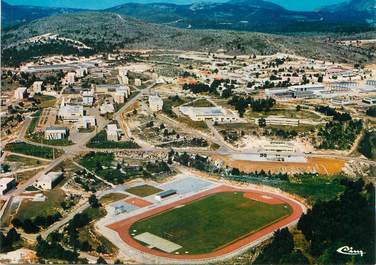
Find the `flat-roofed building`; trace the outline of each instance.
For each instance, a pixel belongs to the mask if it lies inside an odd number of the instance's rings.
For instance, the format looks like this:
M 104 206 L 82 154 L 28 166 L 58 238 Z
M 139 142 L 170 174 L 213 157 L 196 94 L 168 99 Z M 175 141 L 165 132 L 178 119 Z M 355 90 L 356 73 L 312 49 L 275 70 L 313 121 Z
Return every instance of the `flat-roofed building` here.
M 365 98 L 362 100 L 362 104 L 363 102 L 364 104 L 372 106 L 376 105 L 376 97 L 367 97 L 369 98 Z
M 77 77 L 84 77 L 87 73 L 88 72 L 87 68 L 83 67 L 79 67 L 79 68 L 75 70 L 75 73 Z
M 15 94 L 14 95 L 16 100 L 21 100 L 27 97 L 27 88 L 25 87 L 19 87 L 15 90 Z
M 121 130 L 119 129 L 118 128 L 116 124 L 111 124 L 107 125 L 106 134 L 107 132 L 107 140 L 110 141 L 119 141 L 121 134 Z
M 115 108 L 112 102 L 108 101 L 105 101 L 100 107 L 100 114 L 103 115 L 107 114 L 108 113 L 113 113 L 115 112 Z
M 275 116 L 270 116 L 262 119 L 266 120 L 265 121 L 266 125 L 278 125 L 293 126 L 297 126 L 300 124 L 300 120 L 298 119 L 287 118 Z M 256 118 L 254 122 L 258 125 L 260 121 L 261 118 Z
M 135 79 L 134 81 L 134 85 L 137 86 L 141 86 L 142 84 L 142 83 L 141 79 Z
M 96 117 L 94 116 L 84 116 L 80 118 L 77 124 L 77 128 L 85 128 L 85 129 L 96 126 L 97 125 L 96 121 Z
M 174 195 L 177 194 L 177 191 L 173 189 L 169 189 L 171 190 L 168 190 L 158 193 L 155 197 L 156 200 L 160 201 L 166 198 Z
M 42 178 L 38 179 L 34 182 L 34 186 L 43 190 L 49 190 L 53 189 L 63 177 L 63 172 L 50 172 L 40 177 Z
M 47 127 L 44 132 L 44 135 L 45 139 L 52 140 L 60 140 L 66 138 L 68 135 L 68 129 L 64 127 L 50 126 L 52 127 Z
M 13 178 L 5 177 L 7 178 L 0 178 L 0 195 L 3 195 L 12 189 L 16 187 L 16 180 Z
M 92 90 L 85 90 L 87 91 L 82 91 L 82 101 L 84 106 L 92 106 L 94 103 L 94 91 Z
M 148 100 L 150 109 L 154 112 L 158 112 L 158 111 L 162 110 L 163 104 L 163 100 L 157 95 L 153 95 L 155 96 L 149 96 L 149 98 Z
M 58 117 L 67 122 L 76 122 L 84 115 L 83 106 L 81 105 L 72 104 L 68 103 L 65 103 L 64 99 L 63 99 L 58 112 Z
M 66 76 L 66 83 L 69 84 L 74 84 L 75 82 L 76 73 L 74 72 L 68 72 Z
M 367 80 L 366 83 L 366 85 L 371 86 L 372 86 L 376 87 L 376 80 Z
M 44 81 L 35 81 L 32 86 L 32 89 L 34 93 L 40 93 L 42 92 L 43 82 Z
M 296 151 L 294 144 L 290 142 L 278 141 L 272 141 L 268 144 L 266 144 L 262 147 L 263 151 L 268 152 L 290 152 L 292 153 Z
M 194 121 L 207 121 L 205 120 L 216 122 L 221 122 L 225 123 L 234 122 L 238 121 L 238 117 L 235 115 L 231 113 L 226 113 L 226 111 L 221 107 L 188 107 L 182 106 L 178 108 L 183 114 L 189 116 L 190 119 Z

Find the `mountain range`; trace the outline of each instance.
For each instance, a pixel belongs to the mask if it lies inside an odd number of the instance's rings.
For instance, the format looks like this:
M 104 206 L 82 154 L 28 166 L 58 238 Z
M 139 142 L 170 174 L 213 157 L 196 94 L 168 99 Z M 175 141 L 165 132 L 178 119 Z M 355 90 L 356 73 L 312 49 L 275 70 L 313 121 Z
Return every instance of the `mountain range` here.
M 197 3 L 182 5 L 167 3 L 154 3 L 148 4 L 128 3 L 110 8 L 98 12 L 110 12 L 132 17 L 149 22 L 168 25 L 180 28 L 197 29 L 220 29 L 244 31 L 253 31 L 273 33 L 312 32 L 359 32 L 372 30 L 376 22 L 374 0 L 353 0 L 342 4 L 330 6 L 313 12 L 289 11 L 276 4 L 261 0 L 231 0 L 224 3 Z M 59 8 L 51 8 L 20 6 L 13 6 L 2 1 L 2 26 L 12 26 L 24 22 L 28 22 L 35 19 L 60 14 L 71 13 L 83 10 Z

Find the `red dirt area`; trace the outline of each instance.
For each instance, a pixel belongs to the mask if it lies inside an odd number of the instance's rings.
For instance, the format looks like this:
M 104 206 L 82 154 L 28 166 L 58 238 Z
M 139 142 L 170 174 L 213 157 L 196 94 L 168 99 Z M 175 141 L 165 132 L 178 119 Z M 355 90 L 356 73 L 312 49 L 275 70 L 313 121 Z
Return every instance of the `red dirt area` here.
M 152 203 L 148 201 L 138 198 L 132 197 L 134 198 L 129 198 L 125 200 L 125 202 L 133 205 L 140 208 L 146 207 L 152 205 Z
M 273 196 L 260 194 L 252 192 L 248 192 L 244 193 L 243 197 L 254 200 L 272 205 L 281 204 L 285 203 L 284 202 L 278 199 Z
M 117 232 L 120 238 L 128 245 L 142 252 L 161 257 L 182 260 L 192 260 L 214 258 L 233 252 L 240 248 L 253 242 L 281 228 L 289 225 L 299 219 L 303 212 L 301 205 L 297 202 L 289 198 L 277 194 L 254 190 L 230 187 L 224 185 L 194 195 L 190 197 L 156 208 L 150 210 L 131 217 L 127 219 L 108 225 L 109 228 Z M 185 204 L 191 201 L 199 199 L 220 192 L 245 192 L 255 194 L 260 196 L 265 195 L 271 197 L 283 203 L 289 204 L 292 209 L 292 214 L 289 216 L 266 227 L 252 234 L 241 238 L 233 243 L 212 252 L 203 254 L 185 255 L 179 255 L 171 253 L 166 253 L 155 249 L 151 249 L 139 243 L 130 236 L 128 232 L 132 224 L 140 220 L 147 218 L 165 211 Z

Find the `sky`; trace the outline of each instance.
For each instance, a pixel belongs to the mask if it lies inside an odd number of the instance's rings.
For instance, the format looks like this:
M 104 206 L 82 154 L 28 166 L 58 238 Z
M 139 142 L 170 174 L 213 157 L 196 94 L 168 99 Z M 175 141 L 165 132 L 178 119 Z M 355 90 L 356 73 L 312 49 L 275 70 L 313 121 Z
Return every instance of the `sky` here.
M 39 6 L 62 7 L 76 8 L 93 9 L 102 9 L 107 8 L 128 2 L 150 3 L 155 2 L 167 2 L 172 3 L 183 4 L 195 2 L 203 2 L 203 0 L 5 0 L 7 2 L 11 4 L 20 5 L 34 5 Z M 266 0 L 280 5 L 289 10 L 308 11 L 314 10 L 321 7 L 346 1 L 344 0 Z M 225 2 L 228 0 L 204 0 L 209 2 Z

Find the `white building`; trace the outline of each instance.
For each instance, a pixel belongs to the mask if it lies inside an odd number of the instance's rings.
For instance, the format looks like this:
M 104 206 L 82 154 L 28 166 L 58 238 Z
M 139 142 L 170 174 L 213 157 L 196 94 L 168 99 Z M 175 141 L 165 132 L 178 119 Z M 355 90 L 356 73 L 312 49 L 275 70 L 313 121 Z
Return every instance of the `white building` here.
M 64 99 L 63 99 L 59 109 L 58 116 L 60 118 L 64 121 L 69 122 L 76 122 L 82 117 L 84 112 L 83 110 L 83 106 L 81 105 L 75 105 L 67 103 L 65 103 Z
M 63 172 L 50 172 L 44 175 L 39 179 L 34 182 L 34 186 L 43 190 L 51 190 L 63 177 Z
M 124 93 L 120 92 L 115 92 L 113 95 L 114 102 L 120 104 L 121 104 L 125 102 L 125 98 Z
M 18 87 L 15 91 L 15 99 L 17 100 L 21 100 L 27 97 L 27 88 L 25 87 Z
M 14 178 L 0 178 L 0 195 L 4 195 L 5 193 L 9 191 L 15 187 L 16 187 L 16 182 Z
M 56 127 L 52 126 L 46 128 L 44 134 L 45 139 L 52 140 L 60 140 L 65 138 L 68 136 L 68 132 L 67 128 L 61 127 Z
M 110 124 L 108 125 L 107 126 L 107 131 L 106 129 L 107 136 L 107 140 L 110 141 L 119 141 L 121 134 L 121 130 L 119 129 L 118 128 L 116 124 Z
M 77 128 L 85 128 L 85 129 L 96 126 L 96 120 L 95 116 L 84 116 L 80 118 L 77 124 Z
M 226 113 L 226 111 L 221 107 L 186 107 L 182 106 L 178 108 L 183 114 L 189 116 L 191 120 L 196 121 L 205 121 L 207 120 L 215 122 L 222 122 L 224 123 L 235 122 L 239 120 L 237 116 L 235 114 L 231 113 Z
M 85 75 L 86 73 L 87 75 L 87 68 L 81 67 L 77 69 L 76 70 L 75 72 L 77 77 L 84 77 Z
M 368 97 L 370 98 L 365 98 L 362 100 L 362 104 L 363 103 L 370 106 L 375 106 L 376 104 L 376 97 Z
M 158 112 L 158 111 L 162 110 L 163 104 L 163 100 L 157 95 L 153 96 L 149 96 L 149 98 L 148 100 L 150 109 L 154 112 Z
M 105 101 L 100 107 L 100 114 L 103 115 L 107 114 L 108 113 L 114 113 L 115 111 L 115 109 L 113 103 L 109 102 L 110 101 Z
M 83 91 L 82 94 L 83 105 L 86 106 L 92 106 L 94 103 L 94 91 L 92 90 L 88 91 Z
M 69 84 L 73 84 L 75 83 L 75 79 L 76 73 L 74 72 L 69 72 L 68 74 L 67 72 L 66 79 L 66 83 Z
M 141 86 L 142 85 L 142 81 L 139 79 L 135 79 L 134 81 L 134 85 L 137 86 Z
M 43 84 L 43 81 L 35 81 L 32 86 L 32 89 L 34 93 L 41 93 Z
M 287 118 L 276 116 L 271 116 L 264 118 L 267 125 L 273 125 L 292 126 L 297 126 L 300 124 L 300 120 L 299 119 L 295 119 Z M 256 124 L 259 125 L 259 122 L 260 118 L 256 118 L 255 121 Z

